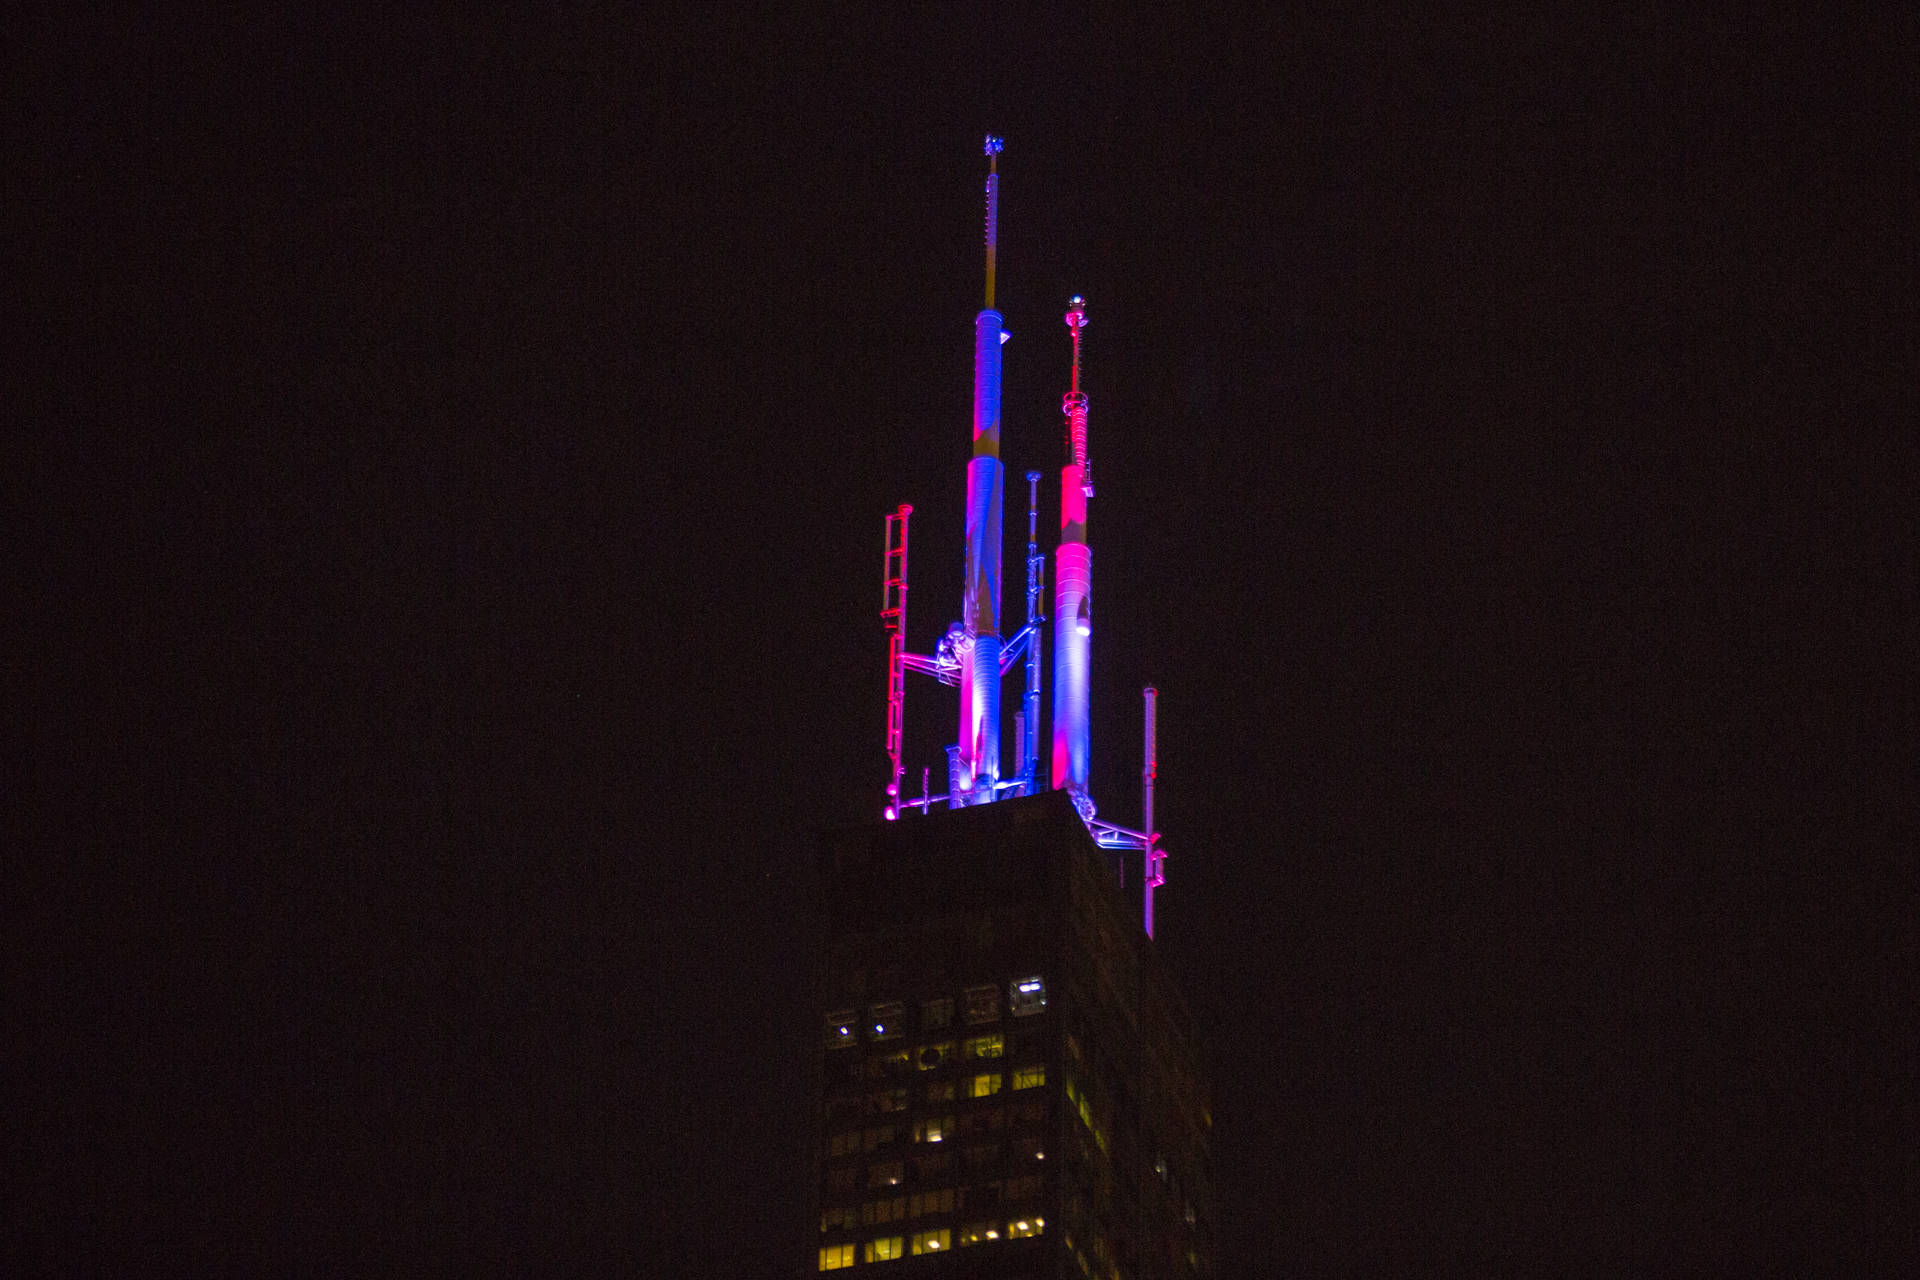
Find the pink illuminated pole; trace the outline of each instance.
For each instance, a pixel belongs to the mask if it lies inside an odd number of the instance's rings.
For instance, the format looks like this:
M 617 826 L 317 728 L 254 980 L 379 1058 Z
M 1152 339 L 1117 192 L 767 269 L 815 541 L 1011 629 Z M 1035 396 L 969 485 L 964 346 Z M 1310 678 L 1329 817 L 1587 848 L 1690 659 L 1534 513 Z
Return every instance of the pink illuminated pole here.
M 957 753 L 949 805 L 988 803 L 995 798 L 1000 771 L 1000 601 L 1002 578 L 1003 466 L 1000 459 L 1001 345 L 1006 339 L 1002 316 L 995 308 L 997 253 L 997 156 L 1004 146 L 999 138 L 988 136 L 984 145 L 987 158 L 985 245 L 986 263 L 985 307 L 976 315 L 974 341 L 973 451 L 967 474 L 965 565 L 959 683 L 960 701 Z
M 1092 559 L 1087 530 L 1088 502 L 1093 492 L 1087 446 L 1088 397 L 1080 390 L 1081 337 L 1087 322 L 1084 298 L 1074 296 L 1064 317 L 1074 342 L 1071 387 L 1063 401 L 1068 437 L 1069 459 L 1061 474 L 1060 539 L 1055 555 L 1054 612 L 1054 672 L 1051 780 L 1053 788 L 1068 790 L 1083 817 L 1091 821 L 1095 808 L 1088 792 L 1090 741 L 1090 610 Z

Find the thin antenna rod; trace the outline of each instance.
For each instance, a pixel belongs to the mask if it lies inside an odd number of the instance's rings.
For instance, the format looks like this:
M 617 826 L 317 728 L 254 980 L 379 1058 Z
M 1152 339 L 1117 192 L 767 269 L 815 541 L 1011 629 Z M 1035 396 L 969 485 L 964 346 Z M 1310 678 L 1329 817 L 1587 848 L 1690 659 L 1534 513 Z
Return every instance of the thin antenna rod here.
M 1144 730 L 1142 784 L 1142 831 L 1146 838 L 1146 845 L 1143 855 L 1143 925 L 1149 939 L 1154 935 L 1154 890 L 1165 881 L 1162 869 L 1165 854 L 1154 847 L 1159 837 L 1154 827 L 1154 791 L 1157 772 L 1157 690 L 1150 685 L 1143 689 L 1144 709 Z
M 1039 708 L 1041 692 L 1042 655 L 1040 623 L 1045 619 L 1040 604 L 1043 589 L 1044 559 L 1037 547 L 1037 488 L 1042 474 L 1038 471 L 1029 471 L 1026 476 L 1029 487 L 1026 618 L 1027 647 L 1026 656 L 1026 677 L 1021 745 L 1024 794 L 1037 794 L 1039 789 Z
M 986 181 L 985 253 L 986 257 L 984 310 L 991 311 L 995 309 L 997 258 L 997 211 L 998 193 L 997 156 L 1003 151 L 1004 140 L 989 134 L 985 139 L 984 150 L 989 162 L 989 174 Z

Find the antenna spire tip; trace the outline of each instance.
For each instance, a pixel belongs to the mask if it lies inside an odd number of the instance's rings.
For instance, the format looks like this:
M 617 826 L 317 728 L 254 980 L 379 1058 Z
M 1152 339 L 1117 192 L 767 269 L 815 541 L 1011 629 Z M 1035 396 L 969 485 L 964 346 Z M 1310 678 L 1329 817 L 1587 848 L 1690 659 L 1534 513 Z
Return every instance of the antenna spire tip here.
M 984 154 L 988 156 L 994 156 L 1002 153 L 1004 146 L 1004 138 L 989 134 L 985 136 Z

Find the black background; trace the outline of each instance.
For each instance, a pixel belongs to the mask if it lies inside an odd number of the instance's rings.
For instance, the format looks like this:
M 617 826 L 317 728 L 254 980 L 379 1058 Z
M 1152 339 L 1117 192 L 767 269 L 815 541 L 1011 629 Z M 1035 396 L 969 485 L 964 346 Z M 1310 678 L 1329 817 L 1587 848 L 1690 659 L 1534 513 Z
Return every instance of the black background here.
M 924 652 L 957 610 L 972 316 L 980 304 L 980 135 L 1004 133 L 1001 279 L 1009 472 L 1039 468 L 1051 527 L 1070 293 L 1085 293 L 1096 478 L 1095 793 L 1112 819 L 1137 816 L 1139 686 L 1161 688 L 1159 824 L 1172 851 L 1160 939 L 1201 1024 L 1214 1077 L 1225 1275 L 1646 1271 L 1883 1264 L 1913 1250 L 1912 819 L 1914 532 L 1914 19 L 1607 17 L 1454 7 L 1446 20 L 967 5 L 666 13 L 567 5 L 479 20 L 296 10 L 82 27 L 36 6 L 7 48 L 13 426 L 7 433 L 9 815 L 7 1057 L 13 1068 L 5 1248 L 17 1273 L 165 1262 L 199 1273 L 779 1275 L 808 1252 L 813 832 L 876 815 L 884 776 L 880 516 L 914 503 L 911 643 Z M 909 755 L 938 772 L 952 696 L 925 681 L 909 688 Z

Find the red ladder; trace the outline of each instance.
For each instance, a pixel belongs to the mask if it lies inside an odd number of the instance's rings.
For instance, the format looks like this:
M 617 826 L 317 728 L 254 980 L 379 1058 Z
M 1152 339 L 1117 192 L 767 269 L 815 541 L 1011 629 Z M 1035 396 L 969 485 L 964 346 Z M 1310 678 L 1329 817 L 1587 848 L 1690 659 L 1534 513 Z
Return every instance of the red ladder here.
M 892 774 L 887 793 L 886 815 L 890 820 L 898 814 L 903 749 L 906 598 L 908 589 L 908 523 L 912 507 L 902 503 L 896 512 L 885 517 L 883 572 L 883 604 L 881 616 L 888 634 L 888 700 L 887 749 L 891 762 Z

